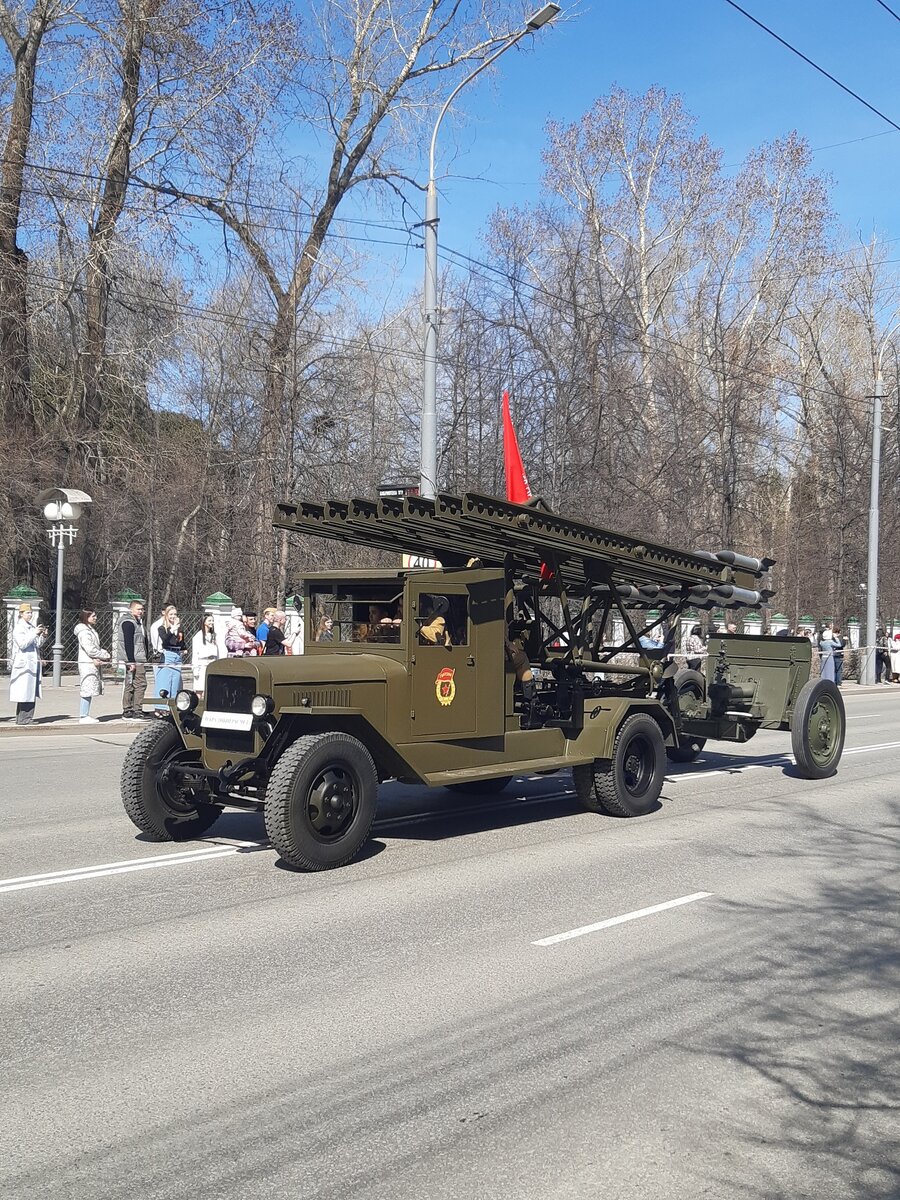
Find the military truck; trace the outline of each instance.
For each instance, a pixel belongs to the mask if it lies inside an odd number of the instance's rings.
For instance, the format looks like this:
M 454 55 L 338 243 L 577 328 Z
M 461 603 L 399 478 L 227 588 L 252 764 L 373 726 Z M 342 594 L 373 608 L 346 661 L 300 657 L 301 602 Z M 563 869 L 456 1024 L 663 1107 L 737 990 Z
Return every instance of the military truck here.
M 285 862 L 308 871 L 336 867 L 352 859 L 370 836 L 380 782 L 390 779 L 487 797 L 502 791 L 517 774 L 571 770 L 577 796 L 586 808 L 628 818 L 655 810 L 669 759 L 683 764 L 697 758 L 708 739 L 746 743 L 760 728 L 790 731 L 797 773 L 812 779 L 835 772 L 843 750 L 845 719 L 840 690 L 830 681 L 810 679 L 811 647 L 807 639 L 719 634 L 709 639 L 703 671 L 679 670 L 673 655 L 677 619 L 685 610 L 755 609 L 771 597 L 762 585 L 773 562 L 733 552 L 680 551 L 559 516 L 538 502 L 520 505 L 471 492 L 461 497 L 360 499 L 280 505 L 274 526 L 384 552 L 434 556 L 439 570 L 361 569 L 309 575 L 304 584 L 305 655 L 218 660 L 208 668 L 204 698 L 186 689 L 169 698 L 168 718 L 148 725 L 133 742 L 124 764 L 120 788 L 126 813 L 145 836 L 160 840 L 193 838 L 207 832 L 227 805 L 264 810 L 267 835 Z

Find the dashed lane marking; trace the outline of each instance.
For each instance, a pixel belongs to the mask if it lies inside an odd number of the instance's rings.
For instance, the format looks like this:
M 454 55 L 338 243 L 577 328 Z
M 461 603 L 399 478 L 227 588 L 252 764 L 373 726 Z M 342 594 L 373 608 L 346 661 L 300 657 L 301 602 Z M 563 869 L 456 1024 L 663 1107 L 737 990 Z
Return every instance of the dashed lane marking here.
M 243 841 L 222 837 L 208 839 L 204 846 L 190 850 L 110 863 L 0 880 L 0 893 L 77 882 L 82 880 L 204 861 L 233 855 L 241 851 L 268 849 L 268 843 Z M 765 762 L 753 762 L 724 769 L 687 771 L 665 777 L 665 783 L 678 783 L 740 773 L 794 761 L 791 754 L 767 756 Z M 410 825 L 485 812 L 485 805 L 471 805 L 464 808 L 384 818 L 374 824 L 373 832 L 389 831 L 391 827 Z M 532 798 L 515 798 L 502 805 L 492 804 L 492 809 L 544 805 L 553 800 L 565 799 L 573 795 L 572 788 L 561 788 L 553 794 Z M 900 740 L 871 745 L 844 749 L 844 757 L 900 747 Z M 658 905 L 653 908 L 601 923 L 597 929 L 660 910 Z M 667 903 L 663 908 L 702 898 L 708 893 L 699 893 L 690 897 Z M 577 932 L 534 943 L 539 946 L 579 935 Z M 592 932 L 594 927 L 585 927 L 584 932 Z
M 713 894 L 705 892 L 697 892 L 691 894 L 584 926 L 573 929 L 534 941 L 532 945 L 545 947 L 576 938 L 608 928 L 701 900 Z

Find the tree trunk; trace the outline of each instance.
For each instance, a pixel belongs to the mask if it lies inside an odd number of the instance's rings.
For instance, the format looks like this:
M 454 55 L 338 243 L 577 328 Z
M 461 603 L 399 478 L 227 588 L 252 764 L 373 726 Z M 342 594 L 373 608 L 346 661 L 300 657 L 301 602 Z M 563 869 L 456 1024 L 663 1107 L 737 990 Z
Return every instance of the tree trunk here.
M 30 15 L 25 36 L 21 35 L 5 4 L 0 0 L 0 31 L 14 64 L 15 79 L 8 131 L 0 164 L 0 411 L 7 426 L 25 430 L 34 429 L 35 421 L 30 380 L 27 295 L 28 257 L 18 244 L 17 239 L 24 180 L 24 167 L 32 131 L 35 81 L 38 54 L 48 22 L 47 4 L 40 0 Z
M 118 117 L 103 171 L 104 183 L 98 212 L 88 231 L 88 251 L 85 287 L 85 338 L 80 357 L 83 394 L 82 414 L 88 429 L 97 430 L 104 417 L 103 377 L 108 325 L 108 304 L 110 288 L 109 253 L 119 218 L 123 210 L 130 178 L 132 141 L 134 134 L 142 63 L 148 20 L 158 13 L 161 0 L 140 0 L 125 11 L 127 23 L 121 62 L 121 86 Z

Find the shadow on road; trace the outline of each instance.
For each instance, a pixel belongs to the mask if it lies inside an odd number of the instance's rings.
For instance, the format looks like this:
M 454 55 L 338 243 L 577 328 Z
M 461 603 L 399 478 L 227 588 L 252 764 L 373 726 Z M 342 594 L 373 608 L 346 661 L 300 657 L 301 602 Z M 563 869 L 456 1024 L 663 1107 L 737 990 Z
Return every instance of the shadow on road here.
M 401 785 L 391 782 L 381 786 L 373 834 L 400 839 L 435 841 L 542 822 L 580 814 L 586 811 L 575 798 L 570 771 L 539 778 L 518 777 L 502 794 L 486 793 L 483 798 L 474 795 L 462 796 L 448 789 Z M 702 778 L 705 772 L 713 771 L 736 775 L 750 767 L 771 769 L 786 777 L 801 779 L 789 753 L 754 756 L 704 751 L 696 762 L 688 765 L 668 764 L 667 777 L 671 779 Z M 216 822 L 208 835 L 213 838 L 224 837 L 267 845 L 263 813 L 228 809 Z M 621 818 L 603 813 L 590 815 L 617 821 L 625 819 L 635 822 L 652 817 L 664 807 L 658 801 L 644 818 Z M 677 803 L 678 795 L 674 793 L 664 798 Z
M 780 1183 L 776 1166 L 787 1155 L 810 1162 L 810 1196 L 892 1198 L 900 1195 L 900 944 L 898 933 L 898 867 L 900 863 L 900 802 L 889 803 L 890 818 L 877 829 L 862 829 L 850 809 L 844 819 L 805 805 L 806 830 L 802 846 L 785 842 L 770 846 L 770 857 L 783 863 L 789 878 L 793 864 L 807 872 L 814 863 L 820 872 L 817 885 L 807 898 L 778 894 L 748 902 L 720 901 L 724 917 L 771 929 L 771 938 L 757 942 L 752 953 L 687 976 L 697 988 L 720 987 L 733 998 L 734 1019 L 700 1031 L 681 1045 L 699 1061 L 721 1060 L 751 1077 L 744 1094 L 758 1098 L 744 1109 L 719 1113 L 728 1135 L 754 1162 L 771 1162 L 772 1170 L 737 1180 L 731 1175 L 711 1174 L 711 1194 L 738 1194 L 754 1200 L 795 1200 L 797 1189 Z M 735 870 L 753 856 L 732 847 Z

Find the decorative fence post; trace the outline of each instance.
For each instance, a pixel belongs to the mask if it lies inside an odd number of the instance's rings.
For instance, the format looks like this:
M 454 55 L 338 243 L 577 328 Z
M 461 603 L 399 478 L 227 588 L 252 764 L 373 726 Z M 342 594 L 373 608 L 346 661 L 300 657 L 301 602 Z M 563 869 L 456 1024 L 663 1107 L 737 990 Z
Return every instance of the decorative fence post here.
M 789 619 L 786 614 L 776 613 L 771 617 L 770 629 L 771 634 L 774 635 L 790 627 Z
M 214 617 L 214 627 L 219 656 L 223 658 L 227 656 L 227 651 L 225 645 L 225 638 L 234 602 L 232 598 L 223 592 L 219 591 L 206 597 L 203 603 L 203 609 L 204 615 L 208 613 Z M 201 627 L 203 618 L 201 616 Z
M 8 674 L 10 670 L 10 661 L 12 654 L 12 635 L 13 627 L 18 616 L 18 608 L 21 603 L 30 602 L 37 613 L 40 609 L 44 601 L 35 590 L 26 584 L 20 584 L 13 588 L 3 599 L 6 612 L 6 634 L 4 644 L 4 671 Z

